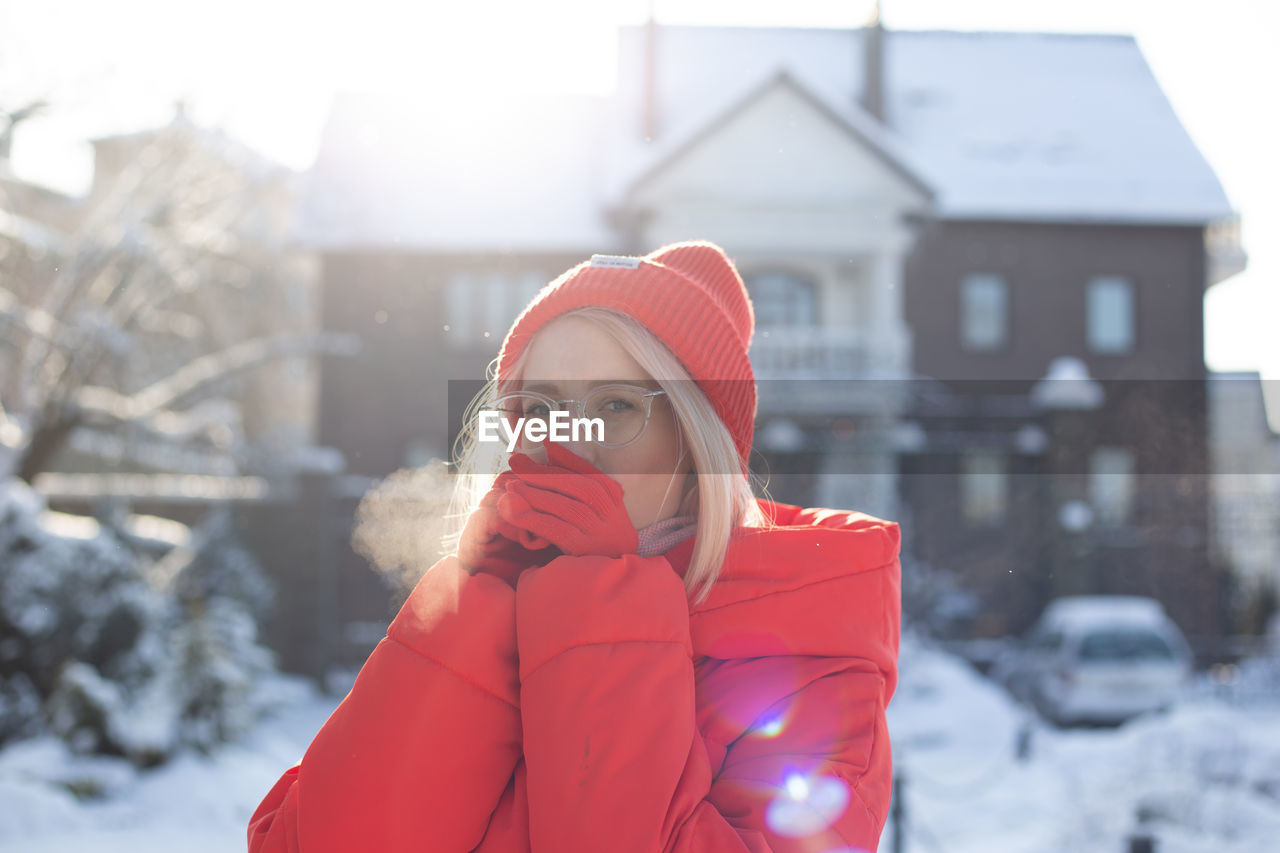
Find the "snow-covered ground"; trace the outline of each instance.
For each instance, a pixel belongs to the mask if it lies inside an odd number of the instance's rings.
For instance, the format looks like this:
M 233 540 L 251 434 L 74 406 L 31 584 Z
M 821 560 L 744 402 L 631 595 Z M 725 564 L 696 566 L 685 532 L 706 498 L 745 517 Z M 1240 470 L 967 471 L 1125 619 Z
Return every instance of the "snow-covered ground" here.
M 1117 728 L 1055 729 L 1015 704 L 1004 691 L 957 658 L 904 639 L 900 658 L 901 684 L 888 713 L 897 771 L 905 778 L 906 850 L 960 852 L 971 851 L 1065 851 L 1122 853 L 1138 827 L 1139 810 L 1148 816 L 1145 833 L 1155 837 L 1159 853 L 1273 851 L 1280 836 L 1280 701 L 1251 694 L 1251 701 L 1229 705 L 1216 698 L 1204 679 L 1189 688 L 1186 696 L 1169 714 L 1144 716 Z M 1019 732 L 1029 725 L 1029 756 L 1024 763 L 1016 757 Z M 890 850 L 892 820 L 881 840 L 881 850 Z
M 907 851 L 1008 851 L 1124 851 L 1142 808 L 1161 853 L 1270 851 L 1280 836 L 1280 703 L 1257 700 L 1229 707 L 1204 689 L 1194 690 L 1169 714 L 1135 720 L 1120 728 L 1056 730 L 1039 723 L 961 660 L 906 638 L 902 645 L 900 686 L 889 713 L 896 766 L 904 776 Z M 91 850 L 106 853 L 181 849 L 192 852 L 245 850 L 247 819 L 281 772 L 298 760 L 343 693 L 325 696 L 300 679 L 276 678 L 265 686 L 279 707 L 238 743 L 206 757 L 189 752 L 162 768 L 138 773 L 120 761 L 72 759 L 55 740 L 33 740 L 0 751 L 0 850 L 23 853 Z M 1014 756 L 1020 728 L 1031 721 L 1030 757 L 1023 763 Z M 76 798 L 71 789 L 99 790 L 100 796 Z M 880 848 L 891 850 L 892 818 Z
M 238 742 L 205 756 L 189 750 L 159 769 L 136 772 L 125 760 L 75 758 L 53 737 L 20 742 L 0 751 L 0 851 L 7 853 L 140 853 L 181 850 L 185 853 L 223 853 L 246 850 L 248 818 L 282 772 L 297 761 L 343 695 L 327 696 L 303 679 L 277 675 L 261 686 L 276 709 Z M 71 789 L 98 789 L 100 796 L 76 798 Z

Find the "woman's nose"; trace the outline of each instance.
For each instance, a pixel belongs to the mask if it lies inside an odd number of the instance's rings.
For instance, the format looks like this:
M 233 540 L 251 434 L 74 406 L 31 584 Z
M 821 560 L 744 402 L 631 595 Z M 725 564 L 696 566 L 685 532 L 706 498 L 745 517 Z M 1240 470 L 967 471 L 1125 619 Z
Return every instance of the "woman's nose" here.
M 594 442 L 579 440 L 567 440 L 569 441 L 557 442 L 560 446 L 566 449 L 598 468 L 598 459 L 599 447 Z

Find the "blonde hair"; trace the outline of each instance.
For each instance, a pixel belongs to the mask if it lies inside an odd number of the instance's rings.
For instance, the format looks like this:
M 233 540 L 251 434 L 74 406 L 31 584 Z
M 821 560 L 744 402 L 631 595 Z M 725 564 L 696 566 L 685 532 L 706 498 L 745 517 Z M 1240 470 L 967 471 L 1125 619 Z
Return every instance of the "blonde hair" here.
M 717 580 L 734 527 L 772 527 L 772 520 L 759 508 L 750 477 L 742 475 L 740 456 L 730 433 L 708 399 L 672 352 L 647 327 L 628 315 L 598 306 L 587 306 L 568 311 L 558 317 L 578 316 L 597 325 L 622 347 L 665 392 L 694 465 L 694 482 L 682 495 L 676 512 L 697 517 L 696 541 L 684 582 L 692 604 L 702 603 Z M 457 477 L 449 514 L 455 530 L 445 538 L 448 547 L 455 547 L 463 525 L 506 464 L 500 443 L 477 441 L 476 424 L 479 410 L 516 385 L 524 373 L 528 345 L 501 384 L 495 374 L 497 359 L 490 364 L 485 385 L 469 404 L 454 449 Z

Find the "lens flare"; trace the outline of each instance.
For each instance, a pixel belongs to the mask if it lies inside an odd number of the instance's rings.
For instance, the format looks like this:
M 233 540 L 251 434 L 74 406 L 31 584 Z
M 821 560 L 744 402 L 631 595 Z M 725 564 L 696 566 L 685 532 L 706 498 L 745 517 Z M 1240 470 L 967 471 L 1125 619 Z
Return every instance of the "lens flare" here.
M 832 826 L 844 812 L 850 798 L 849 786 L 841 779 L 830 775 L 805 776 L 793 772 L 786 777 L 783 788 L 771 801 L 766 809 L 766 821 L 771 831 L 780 836 L 798 838 L 816 834 Z
M 757 729 L 757 733 L 762 736 L 771 738 L 777 736 L 784 729 L 786 720 L 785 721 L 786 713 L 780 712 L 774 716 L 764 721 Z
M 788 795 L 795 800 L 803 800 L 809 795 L 809 786 L 807 780 L 802 776 L 798 774 L 792 774 L 786 779 L 785 786 Z

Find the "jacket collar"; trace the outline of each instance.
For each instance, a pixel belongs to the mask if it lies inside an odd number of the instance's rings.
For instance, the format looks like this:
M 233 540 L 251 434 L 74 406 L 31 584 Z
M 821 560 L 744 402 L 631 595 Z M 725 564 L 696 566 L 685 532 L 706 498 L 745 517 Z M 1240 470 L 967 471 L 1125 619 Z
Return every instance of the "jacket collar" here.
M 690 624 L 695 656 L 734 658 L 784 654 L 867 657 L 883 667 L 896 659 L 900 618 L 899 528 L 897 524 L 854 511 L 799 507 L 760 499 L 760 506 L 776 525 L 771 528 L 736 528 L 728 546 L 722 570 L 707 599 L 690 610 Z M 695 537 L 675 545 L 666 555 L 673 568 L 683 577 L 692 554 Z

